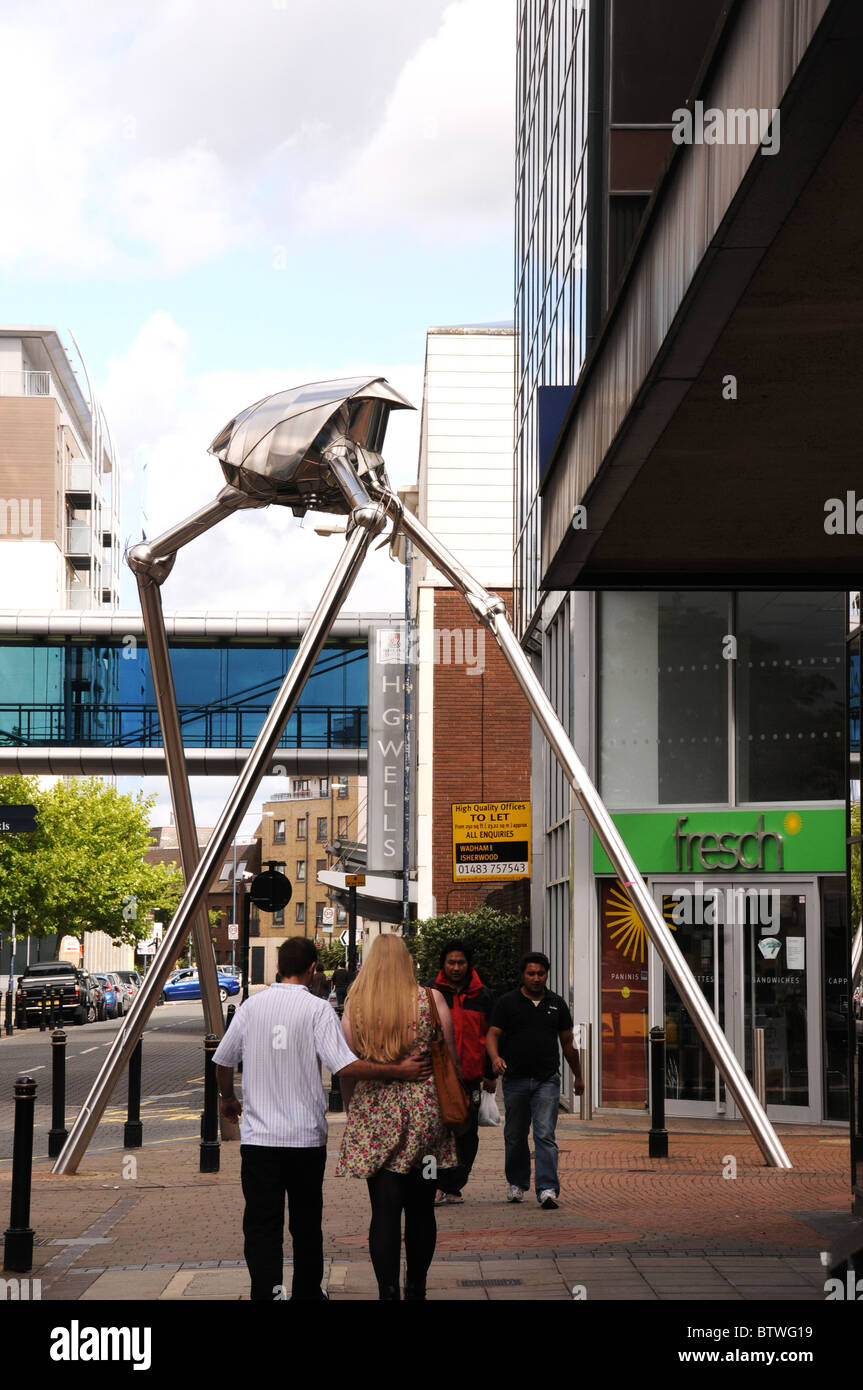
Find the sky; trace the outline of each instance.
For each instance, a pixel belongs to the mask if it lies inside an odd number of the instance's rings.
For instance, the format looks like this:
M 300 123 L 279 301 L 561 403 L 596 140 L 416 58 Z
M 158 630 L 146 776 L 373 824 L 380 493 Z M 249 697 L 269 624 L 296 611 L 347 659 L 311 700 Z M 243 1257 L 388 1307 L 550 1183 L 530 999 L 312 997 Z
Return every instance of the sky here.
M 428 327 L 512 319 L 515 0 L 326 0 L 122 0 L 4 0 L 0 14 L 0 106 L 6 197 L 0 222 L 0 300 L 3 322 L 56 326 L 66 344 L 74 331 L 105 410 L 121 461 L 124 542 L 155 535 L 215 496 L 224 479 L 207 446 L 228 420 L 262 395 L 304 382 L 364 373 L 384 375 L 419 408 Z M 162 591 L 165 609 L 311 610 L 343 542 L 314 535 L 314 520 L 272 508 L 234 517 L 181 553 Z M 398 606 L 404 581 L 383 550 L 366 562 L 346 609 L 385 612 Z M 384 451 L 396 486 L 416 479 L 419 411 L 393 415 Z M 122 607 L 136 608 L 135 588 L 125 576 Z

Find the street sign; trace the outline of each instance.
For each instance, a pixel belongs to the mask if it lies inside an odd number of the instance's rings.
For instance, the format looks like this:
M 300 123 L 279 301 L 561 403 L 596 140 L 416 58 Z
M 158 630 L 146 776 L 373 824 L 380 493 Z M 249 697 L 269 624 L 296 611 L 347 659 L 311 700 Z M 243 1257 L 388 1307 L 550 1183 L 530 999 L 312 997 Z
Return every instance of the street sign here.
M 460 884 L 465 883 L 510 881 L 530 877 L 530 801 L 503 801 L 494 803 L 452 803 L 453 867 L 453 882 Z
M 343 946 L 347 947 L 349 944 L 349 929 L 344 929 L 340 936 L 340 941 Z
M 0 804 L 0 833 L 33 833 L 36 829 L 36 807 L 32 805 Z
M 272 868 L 257 875 L 252 881 L 249 892 L 250 899 L 259 909 L 268 913 L 274 913 L 284 908 L 292 898 L 292 885 L 285 875 Z
M 335 910 L 331 905 L 322 909 L 322 924 L 326 926 L 332 926 L 335 920 Z
M 229 923 L 227 928 L 228 936 L 228 940 L 235 941 L 239 940 L 239 923 Z
M 345 874 L 345 887 L 358 887 L 365 886 L 366 882 L 366 878 L 365 874 Z

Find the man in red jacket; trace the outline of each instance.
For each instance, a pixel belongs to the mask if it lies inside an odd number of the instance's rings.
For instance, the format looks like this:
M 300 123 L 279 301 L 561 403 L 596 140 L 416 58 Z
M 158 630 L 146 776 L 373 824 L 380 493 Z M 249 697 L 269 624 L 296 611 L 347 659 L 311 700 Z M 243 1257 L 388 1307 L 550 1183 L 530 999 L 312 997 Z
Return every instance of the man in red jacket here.
M 469 1126 L 465 1133 L 456 1139 L 459 1167 L 439 1170 L 436 1205 L 463 1204 L 462 1190 L 466 1184 L 478 1149 L 478 1121 L 481 1088 L 494 1093 L 496 1082 L 485 1047 L 485 1041 L 492 1005 L 492 996 L 473 968 L 470 948 L 461 940 L 450 940 L 441 949 L 439 974 L 427 985 L 440 991 L 450 1008 L 464 1084 L 470 1099 Z

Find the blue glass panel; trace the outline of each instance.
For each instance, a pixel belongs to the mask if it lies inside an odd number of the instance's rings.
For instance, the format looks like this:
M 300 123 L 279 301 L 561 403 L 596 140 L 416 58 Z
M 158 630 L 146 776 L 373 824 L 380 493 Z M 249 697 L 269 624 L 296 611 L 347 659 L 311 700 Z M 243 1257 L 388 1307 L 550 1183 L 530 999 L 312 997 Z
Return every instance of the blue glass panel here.
M 0 642 L 0 745 L 44 746 L 52 743 L 106 746 L 159 746 L 161 739 L 149 658 L 144 644 L 108 644 L 68 639 L 62 641 Z M 185 643 L 171 646 L 171 658 L 184 741 L 190 747 L 251 747 L 297 650 L 297 643 Z M 326 646 L 308 680 L 281 746 L 318 748 L 365 745 L 368 665 L 366 644 L 334 641 Z

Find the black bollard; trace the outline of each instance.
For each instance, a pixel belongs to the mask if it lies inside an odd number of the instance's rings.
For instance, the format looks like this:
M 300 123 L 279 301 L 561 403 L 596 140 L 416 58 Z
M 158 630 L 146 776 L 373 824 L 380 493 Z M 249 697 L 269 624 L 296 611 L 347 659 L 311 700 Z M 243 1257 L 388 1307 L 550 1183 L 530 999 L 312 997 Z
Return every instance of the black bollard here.
M 34 1112 L 37 1086 L 31 1076 L 22 1073 L 16 1081 L 14 1089 L 15 1105 L 10 1223 L 4 1238 L 4 1271 L 23 1273 L 32 1269 L 34 1233 L 29 1225 L 32 1169 Z
M 219 1044 L 219 1039 L 213 1034 L 208 1034 L 204 1041 L 205 1070 L 204 1077 L 204 1109 L 202 1120 L 199 1172 L 204 1173 L 214 1173 L 219 1171 L 220 1165 L 219 1120 L 219 1098 L 217 1074 L 213 1056 Z
M 650 1029 L 651 1077 L 651 1128 L 649 1132 L 649 1157 L 668 1158 L 668 1135 L 665 1125 L 665 1032 L 662 1026 Z
M 13 991 L 11 988 L 7 990 L 5 998 L 5 1031 L 7 1037 L 13 1035 Z
M 142 1123 L 140 1115 L 142 1064 L 142 1038 L 140 1038 L 130 1058 L 128 1073 L 128 1092 L 127 1119 L 124 1126 L 124 1148 L 140 1148 L 142 1144 Z
M 226 1018 L 226 1032 L 236 1012 L 236 1006 L 232 1003 L 227 1005 Z
M 48 1156 L 54 1158 L 59 1156 L 68 1134 L 65 1124 L 66 1050 L 67 1044 L 66 1034 L 61 1028 L 52 1033 L 51 1043 L 52 1049 L 52 1125 L 48 1137 Z
M 45 987 L 43 986 L 41 991 L 39 1025 L 40 1032 L 46 1031 L 46 996 L 47 992 Z

